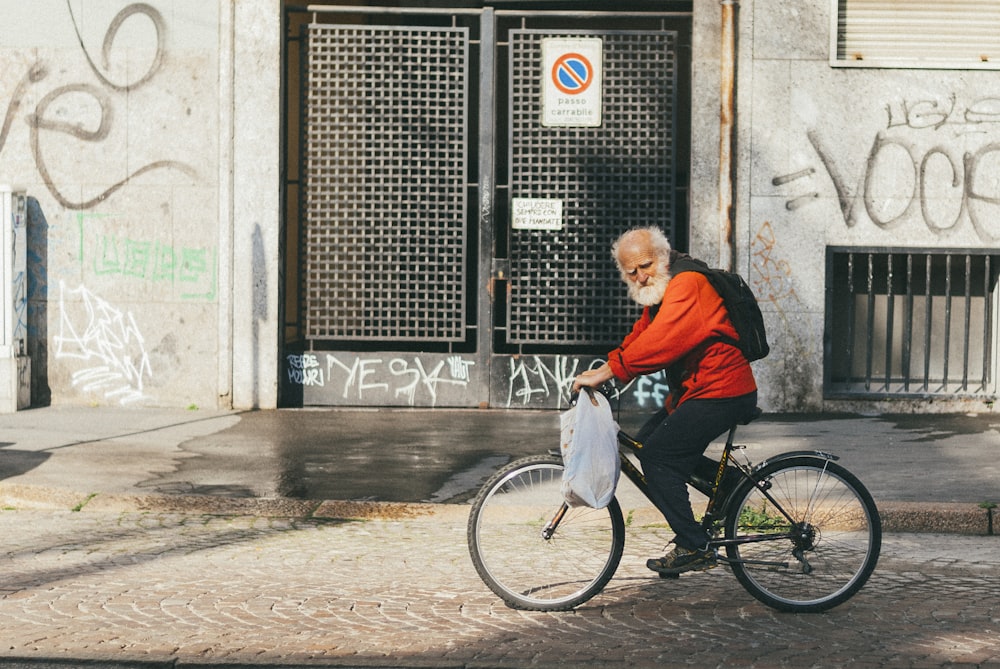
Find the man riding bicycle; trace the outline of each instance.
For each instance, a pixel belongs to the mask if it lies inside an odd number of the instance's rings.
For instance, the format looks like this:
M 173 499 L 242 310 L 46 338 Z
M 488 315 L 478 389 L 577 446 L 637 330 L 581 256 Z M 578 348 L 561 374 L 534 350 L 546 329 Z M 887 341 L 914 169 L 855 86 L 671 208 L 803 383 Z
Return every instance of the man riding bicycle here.
M 663 408 L 648 420 L 636 437 L 644 446 L 638 453 L 653 501 L 674 532 L 674 549 L 661 558 L 647 560 L 647 567 L 664 575 L 715 567 L 715 553 L 708 548 L 708 535 L 694 517 L 685 482 L 712 440 L 726 431 L 731 425 L 747 418 L 757 405 L 757 386 L 749 363 L 736 345 L 737 335 L 719 295 L 700 272 L 688 271 L 671 276 L 671 263 L 682 255 L 672 249 L 661 229 L 651 227 L 628 230 L 612 245 L 612 255 L 628 288 L 630 298 L 645 308 L 620 346 L 608 355 L 607 363 L 578 375 L 573 384 L 574 393 L 584 386 L 598 387 L 613 379 L 626 383 L 641 375 L 666 370 L 671 391 Z

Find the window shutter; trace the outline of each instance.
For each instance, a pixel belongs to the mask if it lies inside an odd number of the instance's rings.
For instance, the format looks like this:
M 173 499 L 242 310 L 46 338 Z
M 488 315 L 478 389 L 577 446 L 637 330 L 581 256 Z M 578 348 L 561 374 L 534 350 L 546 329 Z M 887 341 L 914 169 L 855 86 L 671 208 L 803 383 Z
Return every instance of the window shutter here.
M 834 25 L 831 49 L 831 64 L 837 66 L 972 69 L 1000 69 L 1000 0 L 832 0 Z

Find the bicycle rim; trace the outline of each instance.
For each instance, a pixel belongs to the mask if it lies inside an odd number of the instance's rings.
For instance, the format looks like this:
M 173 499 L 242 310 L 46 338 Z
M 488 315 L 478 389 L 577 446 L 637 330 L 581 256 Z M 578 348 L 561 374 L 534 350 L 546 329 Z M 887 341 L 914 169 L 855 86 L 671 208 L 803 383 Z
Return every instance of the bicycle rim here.
M 734 574 L 744 587 L 757 599 L 779 610 L 799 612 L 823 611 L 843 603 L 863 586 L 876 566 L 881 546 L 881 522 L 873 500 L 860 481 L 844 468 L 824 458 L 805 456 L 776 462 L 759 471 L 758 478 L 769 483 L 768 493 L 795 522 L 790 522 L 758 488 L 746 484 L 734 495 L 726 523 L 727 553 Z M 753 537 L 763 540 L 737 544 Z
M 588 600 L 598 593 L 612 577 L 620 561 L 624 544 L 624 524 L 618 503 L 614 499 L 604 510 L 581 507 L 568 509 L 551 538 L 543 538 L 543 530 L 562 507 L 561 483 L 563 467 L 560 459 L 552 456 L 535 456 L 515 461 L 490 478 L 478 494 L 472 505 L 467 532 L 470 552 L 474 564 L 483 582 L 510 607 L 531 610 L 568 610 Z

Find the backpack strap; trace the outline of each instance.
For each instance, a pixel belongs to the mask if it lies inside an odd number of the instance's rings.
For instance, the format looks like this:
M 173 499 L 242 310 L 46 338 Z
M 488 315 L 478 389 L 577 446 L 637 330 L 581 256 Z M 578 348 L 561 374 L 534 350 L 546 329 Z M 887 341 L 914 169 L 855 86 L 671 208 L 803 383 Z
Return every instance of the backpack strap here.
M 714 271 L 708 264 L 701 260 L 672 249 L 670 253 L 669 270 L 671 277 L 684 272 L 691 271 L 704 275 L 715 292 L 722 298 L 723 297 L 715 287 L 710 278 L 710 274 Z M 720 335 L 707 341 L 719 341 L 730 345 L 739 348 L 738 340 L 730 337 Z M 658 303 L 650 308 L 650 321 L 654 318 L 661 305 Z M 725 308 L 724 298 L 722 304 Z

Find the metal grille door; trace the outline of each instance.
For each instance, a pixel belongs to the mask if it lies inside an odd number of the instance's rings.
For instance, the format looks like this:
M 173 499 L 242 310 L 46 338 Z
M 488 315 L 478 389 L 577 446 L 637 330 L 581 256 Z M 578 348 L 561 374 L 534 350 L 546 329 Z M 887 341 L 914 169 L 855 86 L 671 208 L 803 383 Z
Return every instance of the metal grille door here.
M 469 64 L 467 27 L 404 27 L 310 24 L 306 27 L 304 157 L 304 324 L 306 339 L 343 341 L 442 342 L 464 341 L 466 334 L 467 239 L 466 208 Z
M 676 70 L 676 32 L 667 31 L 558 32 L 519 28 L 510 32 L 510 145 L 509 178 L 511 198 L 552 200 L 561 206 L 561 229 L 511 229 L 510 234 L 510 293 L 508 305 L 507 342 L 512 344 L 605 345 L 620 341 L 624 327 L 635 316 L 609 252 L 612 241 L 630 226 L 660 226 L 672 239 L 674 230 L 674 133 Z M 553 75 L 543 69 L 542 41 L 551 38 L 601 38 L 603 81 L 600 127 L 547 127 L 542 124 L 543 79 Z

